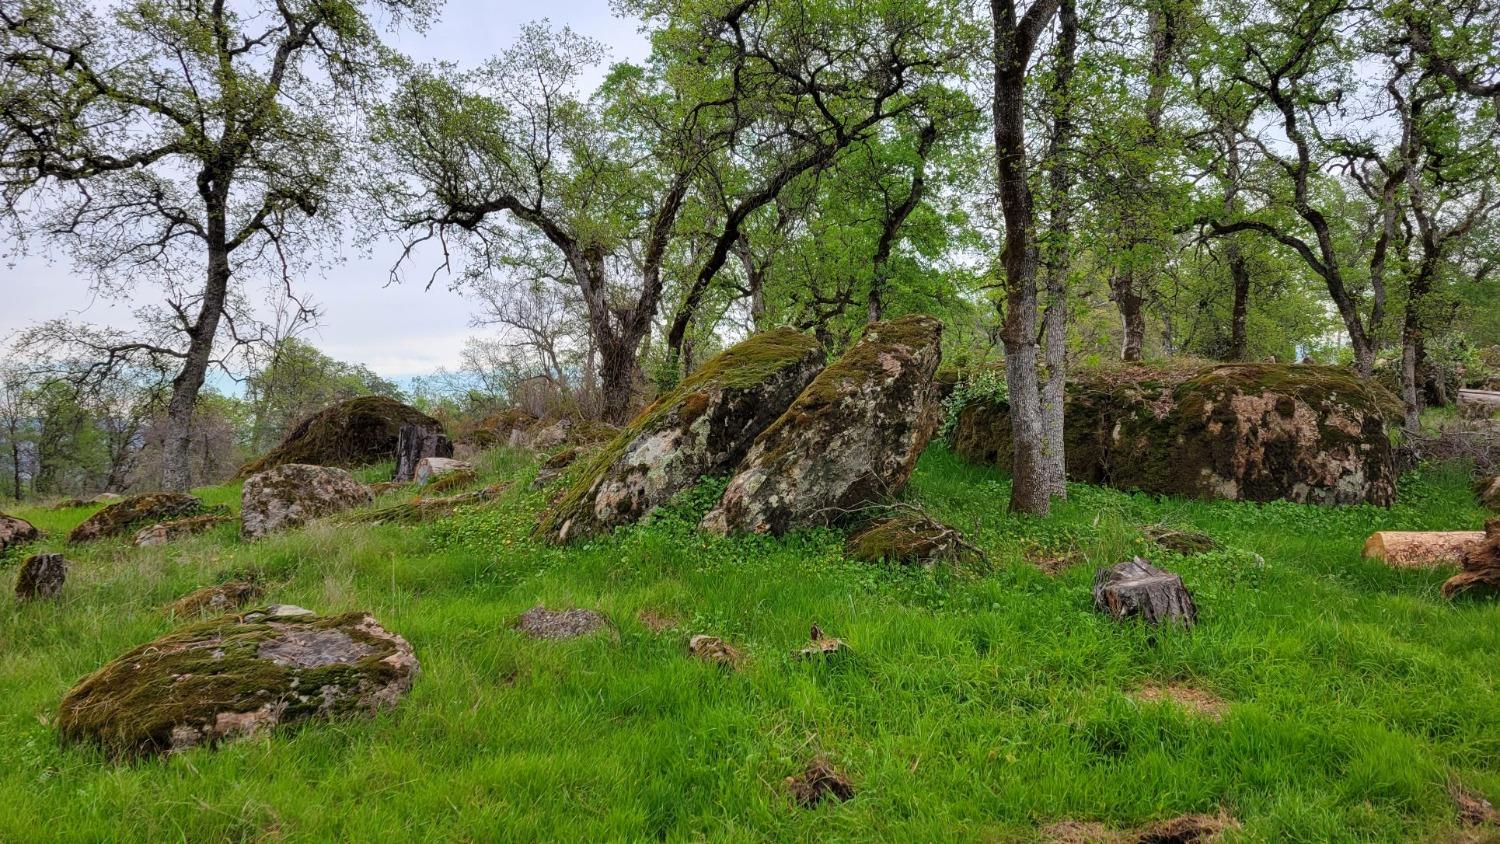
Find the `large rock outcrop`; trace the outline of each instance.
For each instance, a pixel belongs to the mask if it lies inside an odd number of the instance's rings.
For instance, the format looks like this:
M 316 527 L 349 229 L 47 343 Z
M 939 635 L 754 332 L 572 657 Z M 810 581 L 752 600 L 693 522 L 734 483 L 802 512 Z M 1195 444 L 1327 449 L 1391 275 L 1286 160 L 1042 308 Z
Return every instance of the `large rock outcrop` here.
M 718 506 L 705 517 L 702 527 L 714 533 L 744 532 L 780 534 L 792 528 L 830 524 L 872 502 L 898 493 L 904 486 L 936 428 L 938 412 L 934 375 L 940 362 L 941 322 L 929 316 L 913 315 L 869 326 L 863 338 L 813 380 L 785 413 L 760 435 L 732 478 Z
M 281 443 L 265 455 L 241 468 L 238 477 L 245 477 L 280 465 L 297 464 L 352 467 L 396 459 L 400 431 L 405 426 L 411 425 L 442 432 L 441 422 L 414 408 L 384 396 L 364 396 L 338 403 L 306 419 L 290 432 Z
M 248 539 L 257 539 L 275 531 L 300 526 L 314 519 L 373 502 L 373 496 L 368 487 L 358 482 L 347 471 L 337 468 L 299 464 L 288 464 L 253 475 L 244 484 L 242 491 L 242 535 Z
M 755 440 L 785 410 L 821 370 L 826 358 L 813 337 L 791 329 L 778 329 L 753 336 L 713 358 L 646 409 L 588 463 L 577 480 L 546 513 L 537 531 L 555 542 L 598 533 L 636 521 L 680 491 L 692 486 L 702 477 L 729 472 L 743 458 Z
M 293 606 L 273 607 L 181 627 L 114 660 L 79 682 L 62 700 L 56 724 L 65 741 L 91 743 L 117 758 L 166 753 L 260 732 L 277 725 L 374 712 L 394 705 L 411 686 L 419 666 L 409 644 L 362 611 L 326 618 Z
M 82 543 L 126 534 L 145 523 L 167 521 L 195 514 L 202 508 L 202 501 L 196 497 L 188 494 L 162 492 L 131 496 L 103 508 L 78 525 L 70 534 L 68 539 L 69 543 Z
M 1387 426 L 1400 418 L 1401 404 L 1390 392 L 1343 369 L 1311 365 L 1233 364 L 1186 371 L 1116 367 L 1071 373 L 1065 408 L 1065 442 L 1068 473 L 1072 480 L 1190 498 L 1259 501 L 1286 500 L 1304 503 L 1389 505 L 1394 499 L 1397 472 Z M 1002 401 L 977 400 L 960 412 L 953 434 L 954 451 L 971 461 L 1010 468 L 1011 438 L 1009 409 Z
M 42 535 L 37 528 L 25 519 L 0 513 L 0 554 L 12 547 L 39 539 Z

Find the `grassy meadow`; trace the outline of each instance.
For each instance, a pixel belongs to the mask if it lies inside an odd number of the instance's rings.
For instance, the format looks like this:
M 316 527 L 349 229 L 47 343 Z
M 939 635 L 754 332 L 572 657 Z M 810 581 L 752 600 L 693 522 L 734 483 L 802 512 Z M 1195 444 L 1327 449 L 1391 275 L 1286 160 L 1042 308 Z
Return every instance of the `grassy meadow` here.
M 693 528 L 717 492 L 708 481 L 641 526 L 568 549 L 537 545 L 528 536 L 548 493 L 528 490 L 535 458 L 503 449 L 482 456 L 479 483 L 511 482 L 499 502 L 416 527 L 324 523 L 248 545 L 230 524 L 162 548 L 133 549 L 124 539 L 65 549 L 65 533 L 92 511 L 14 508 L 50 536 L 1 560 L 7 590 L 25 554 L 64 549 L 73 563 L 61 603 L 0 603 L 0 842 L 93 841 L 1035 841 L 1058 820 L 1092 821 L 1120 830 L 1185 813 L 1228 813 L 1240 823 L 1224 841 L 1484 841 L 1486 831 L 1461 828 L 1449 789 L 1454 782 L 1500 803 L 1500 603 L 1473 599 L 1450 604 L 1437 593 L 1446 572 L 1395 571 L 1360 558 L 1361 542 L 1375 529 L 1475 529 L 1484 521 L 1462 472 L 1428 467 L 1406 477 L 1393 509 L 1185 502 L 1077 485 L 1049 519 L 1007 515 L 1008 478 L 931 448 L 906 495 L 966 534 L 987 558 L 928 570 L 846 561 L 840 533 L 813 530 L 783 539 L 702 537 Z M 363 608 L 413 643 L 423 672 L 399 708 L 373 719 L 320 724 L 151 761 L 112 765 L 90 749 L 60 746 L 51 724 L 64 691 L 107 660 L 172 628 L 160 607 L 194 588 L 238 577 L 257 578 L 268 599 L 329 613 Z M 1137 552 L 1182 575 L 1201 612 L 1192 631 L 1114 623 L 1091 608 L 1093 571 Z M 569 641 L 531 641 L 510 628 L 517 615 L 536 605 L 600 609 L 616 632 Z M 821 753 L 850 776 L 856 796 L 804 810 L 789 798 L 785 781 Z M 1148 546 L 1141 529 L 1154 524 L 1205 532 L 1225 546 L 1189 557 Z M 749 655 L 737 673 L 690 658 L 685 643 L 693 633 L 721 635 Z M 1222 718 L 1136 694 L 1148 685 L 1190 687 L 1223 702 Z M 844 659 L 796 660 L 814 622 L 850 646 Z M 208 503 L 239 504 L 235 484 L 198 491 Z

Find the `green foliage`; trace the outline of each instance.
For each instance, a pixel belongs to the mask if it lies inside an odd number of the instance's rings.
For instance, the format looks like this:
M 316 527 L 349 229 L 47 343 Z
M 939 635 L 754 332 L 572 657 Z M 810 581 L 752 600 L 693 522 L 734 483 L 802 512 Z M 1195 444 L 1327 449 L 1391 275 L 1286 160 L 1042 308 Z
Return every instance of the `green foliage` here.
M 942 416 L 937 434 L 939 441 L 949 442 L 960 415 L 965 408 L 977 402 L 988 402 L 1005 405 L 1009 399 L 1005 371 L 998 367 L 986 367 L 962 373 L 951 392 L 942 400 Z

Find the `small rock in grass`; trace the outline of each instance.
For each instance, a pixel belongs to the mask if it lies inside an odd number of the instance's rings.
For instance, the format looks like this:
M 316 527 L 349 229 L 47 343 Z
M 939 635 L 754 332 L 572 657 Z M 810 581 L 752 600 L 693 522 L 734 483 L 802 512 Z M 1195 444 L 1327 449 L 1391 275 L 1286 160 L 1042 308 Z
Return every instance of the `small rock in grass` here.
M 67 563 L 62 554 L 45 553 L 32 556 L 23 563 L 18 574 L 15 592 L 19 600 L 38 600 L 55 598 L 60 594 L 66 579 Z
M 203 532 L 232 520 L 231 516 L 220 514 L 210 514 L 157 523 L 142 529 L 135 534 L 134 545 L 138 547 L 152 547 L 165 545 L 174 540 Z
M 1500 826 L 1500 812 L 1482 794 L 1468 789 L 1456 782 L 1450 782 L 1448 790 L 1459 813 L 1459 821 L 1466 826 Z
M 373 617 L 360 611 L 325 618 L 299 608 L 271 607 L 258 611 L 187 625 L 125 654 L 80 681 L 61 701 L 56 725 L 64 741 L 94 744 L 115 759 L 175 752 L 264 731 L 278 725 L 371 713 L 393 706 L 409 690 L 419 666 L 405 639 L 384 629 Z
M 829 798 L 842 802 L 853 798 L 855 791 L 848 777 L 822 755 L 811 760 L 801 774 L 787 777 L 785 781 L 794 801 L 803 808 L 812 808 Z
M 463 461 L 450 458 L 432 457 L 425 457 L 417 462 L 413 476 L 413 482 L 419 486 L 427 485 L 440 477 L 456 472 L 468 471 L 472 473 L 473 469 L 472 465 Z
M 537 606 L 523 613 L 515 623 L 515 628 L 526 635 L 540 639 L 556 640 L 576 638 L 608 628 L 608 623 L 603 615 L 593 610 L 578 608 L 556 611 L 549 610 L 542 606 Z
M 1147 540 L 1163 548 L 1186 556 L 1207 553 L 1218 549 L 1222 546 L 1213 538 L 1204 534 L 1190 531 L 1181 531 L 1158 526 L 1145 528 L 1144 535 Z
M 811 644 L 801 649 L 797 654 L 800 658 L 829 657 L 843 653 L 848 649 L 841 639 L 826 636 L 818 624 L 812 624 L 810 631 Z
M 0 513 L 0 553 L 13 546 L 37 540 L 41 537 L 41 532 L 29 522 L 20 518 Z
M 724 667 L 737 668 L 744 659 L 744 654 L 739 650 L 718 637 L 699 634 L 692 637 L 689 642 L 689 652 L 695 657 L 701 660 L 714 663 Z
M 1190 626 L 1196 621 L 1196 608 L 1180 577 L 1157 567 L 1138 557 L 1112 567 L 1098 570 L 1092 591 L 1096 608 L 1118 619 L 1138 617 L 1151 624 L 1173 621 Z
M 258 585 L 244 581 L 233 581 L 222 584 L 200 588 L 167 605 L 164 609 L 168 615 L 177 616 L 220 615 L 240 608 L 261 596 L 263 591 Z

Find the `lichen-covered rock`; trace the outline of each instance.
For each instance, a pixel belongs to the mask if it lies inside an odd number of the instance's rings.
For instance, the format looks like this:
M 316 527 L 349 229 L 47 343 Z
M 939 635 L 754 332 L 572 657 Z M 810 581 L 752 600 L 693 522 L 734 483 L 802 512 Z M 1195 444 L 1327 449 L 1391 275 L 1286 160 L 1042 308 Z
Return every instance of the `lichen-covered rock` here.
M 278 725 L 373 712 L 393 706 L 410 688 L 419 666 L 409 644 L 362 611 L 324 618 L 296 607 L 280 606 L 188 625 L 129 652 L 82 679 L 62 700 L 56 722 L 65 741 L 93 743 L 115 758 L 173 752 L 261 732 Z
M 75 528 L 68 537 L 69 543 L 79 543 L 128 534 L 142 523 L 171 520 L 194 514 L 202 508 L 202 501 L 194 496 L 181 493 L 152 493 L 129 497 L 104 507 Z
M 592 459 L 539 524 L 538 535 L 560 542 L 601 532 L 635 522 L 680 491 L 690 487 L 703 477 L 728 472 L 741 460 L 757 437 L 784 411 L 822 368 L 825 356 L 813 337 L 788 328 L 759 333 L 714 357 L 647 408 Z
M 293 429 L 280 444 L 265 455 L 241 468 L 238 477 L 245 477 L 280 465 L 299 464 L 351 467 L 395 459 L 400 431 L 403 426 L 414 425 L 442 431 L 441 422 L 412 407 L 384 396 L 364 396 L 338 403 L 306 419 Z
M 12 547 L 41 538 L 41 533 L 36 527 L 26 520 L 16 517 L 0 513 L 0 554 Z
M 870 325 L 863 338 L 813 380 L 791 405 L 755 442 L 730 482 L 718 506 L 705 517 L 701 526 L 717 534 L 740 532 L 781 534 L 792 528 L 830 524 L 881 498 L 896 495 L 904 486 L 937 426 L 938 414 L 934 376 L 940 361 L 941 322 L 926 315 L 914 315 Z
M 258 585 L 245 581 L 231 581 L 226 583 L 200 588 L 168 604 L 163 610 L 168 616 L 189 617 L 205 615 L 220 615 L 238 609 L 262 596 L 262 590 Z
M 1387 427 L 1400 418 L 1401 404 L 1387 391 L 1340 368 L 1307 365 L 1231 364 L 1187 372 L 1138 367 L 1115 367 L 1070 373 L 1065 409 L 1065 450 L 1069 477 L 1077 481 L 1193 498 L 1257 501 L 1288 500 L 1302 503 L 1390 505 L 1395 495 L 1396 467 Z M 1008 407 L 1002 402 L 981 398 L 961 410 L 953 434 L 953 450 L 970 461 L 1010 468 L 1011 432 Z
M 55 553 L 45 553 L 32 556 L 23 563 L 18 574 L 15 591 L 17 598 L 21 600 L 40 600 L 54 598 L 60 594 L 65 582 L 68 564 L 63 555 Z
M 373 502 L 373 496 L 367 487 L 357 481 L 346 471 L 337 468 L 299 464 L 288 464 L 256 474 L 245 481 L 242 491 L 242 535 L 248 539 L 257 539 L 275 531 L 302 525 L 314 519 Z
M 438 478 L 454 472 L 464 471 L 473 472 L 473 466 L 466 462 L 450 458 L 434 457 L 425 457 L 418 461 L 414 470 L 412 479 L 414 483 L 420 486 L 427 484 Z
M 232 520 L 233 516 L 217 513 L 209 514 L 161 522 L 141 529 L 135 534 L 134 543 L 137 547 L 151 547 L 164 545 L 179 538 L 195 535 Z
M 850 558 L 865 562 L 894 562 L 923 565 L 961 559 L 970 549 L 957 530 L 928 517 L 913 513 L 901 513 L 877 519 L 851 535 L 845 544 L 845 552 Z
M 552 640 L 571 639 L 610 629 L 607 619 L 597 611 L 583 608 L 574 608 L 558 611 L 549 610 L 542 606 L 537 606 L 523 613 L 514 624 L 517 630 L 532 638 Z

